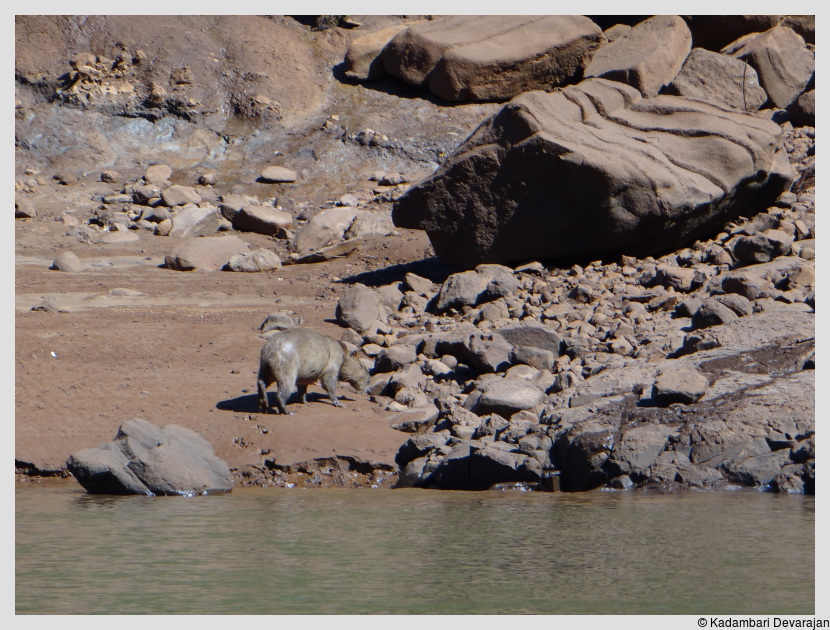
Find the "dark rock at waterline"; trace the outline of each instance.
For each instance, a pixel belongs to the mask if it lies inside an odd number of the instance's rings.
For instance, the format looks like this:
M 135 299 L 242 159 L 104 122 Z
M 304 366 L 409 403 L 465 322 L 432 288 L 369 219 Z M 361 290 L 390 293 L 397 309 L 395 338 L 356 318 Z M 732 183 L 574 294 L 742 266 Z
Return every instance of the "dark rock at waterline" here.
M 215 455 L 209 442 L 191 430 L 172 424 L 162 428 L 140 419 L 133 419 L 122 424 L 114 440 L 95 448 L 85 449 L 71 455 L 67 461 L 67 468 L 89 494 L 146 495 L 182 495 L 211 494 L 231 491 L 233 485 L 228 465 Z
M 396 226 L 426 230 L 439 258 L 468 267 L 481 263 L 619 254 L 650 255 L 682 245 L 711 233 L 740 213 L 770 205 L 793 181 L 793 172 L 781 147 L 781 130 L 775 123 L 757 116 L 685 98 L 662 95 L 646 100 L 632 87 L 602 79 L 590 79 L 553 93 L 531 92 L 520 95 L 486 121 L 448 158 L 437 172 L 396 201 L 392 216 Z M 709 156 L 720 155 L 715 163 Z

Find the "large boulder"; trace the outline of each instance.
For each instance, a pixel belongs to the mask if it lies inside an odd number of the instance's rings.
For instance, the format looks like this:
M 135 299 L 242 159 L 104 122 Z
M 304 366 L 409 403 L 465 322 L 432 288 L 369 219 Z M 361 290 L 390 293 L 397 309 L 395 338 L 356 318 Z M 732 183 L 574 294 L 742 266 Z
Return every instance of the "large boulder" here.
M 536 91 L 520 95 L 482 123 L 434 174 L 400 198 L 393 208 L 393 220 L 398 227 L 426 230 L 437 255 L 445 261 L 470 267 L 483 262 L 514 262 L 565 257 L 627 254 L 645 256 L 680 247 L 718 231 L 726 221 L 770 205 L 793 182 L 793 172 L 782 149 L 781 127 L 764 118 L 689 99 L 662 95 L 646 100 L 630 85 L 594 78 L 552 93 Z
M 122 424 L 113 441 L 95 448 L 85 449 L 69 456 L 66 466 L 79 483 L 91 494 L 190 495 L 230 492 L 233 485 L 228 465 L 214 454 L 212 445 L 192 430 L 173 424 L 161 428 L 142 419 L 133 419 Z
M 369 80 L 377 78 L 385 74 L 381 57 L 382 50 L 391 39 L 401 31 L 409 27 L 411 23 L 403 23 L 389 26 L 355 39 L 351 42 L 345 56 L 344 63 L 346 68 L 345 75 L 351 79 L 364 80 Z
M 399 33 L 384 47 L 381 57 L 385 71 L 414 85 L 429 87 L 433 94 L 452 101 L 472 100 L 489 101 L 507 100 L 527 90 L 546 89 L 573 81 L 581 76 L 585 62 L 604 41 L 599 27 L 585 16 L 494 16 L 453 16 L 414 25 Z
M 757 70 L 761 85 L 769 96 L 769 100 L 775 107 L 786 108 L 798 98 L 804 90 L 815 72 L 815 58 L 800 35 L 787 26 L 777 26 L 765 32 L 747 35 L 725 48 L 723 52 L 747 62 Z
M 691 49 L 692 36 L 684 21 L 679 16 L 658 15 L 637 25 L 621 37 L 597 51 L 585 70 L 585 77 L 600 77 L 625 83 L 636 88 L 646 97 L 656 96 L 662 87 L 672 81 L 679 71 Z

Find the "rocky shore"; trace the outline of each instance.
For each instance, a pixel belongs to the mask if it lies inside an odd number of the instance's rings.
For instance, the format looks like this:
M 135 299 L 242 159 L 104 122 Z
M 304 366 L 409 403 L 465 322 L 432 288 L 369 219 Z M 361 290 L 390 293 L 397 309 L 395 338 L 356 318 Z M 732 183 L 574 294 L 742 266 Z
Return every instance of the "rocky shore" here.
M 810 16 L 648 17 L 448 17 L 321 16 L 313 18 L 148 18 L 144 26 L 176 24 L 186 36 L 172 47 L 117 18 L 18 17 L 16 59 L 17 467 L 20 474 L 67 474 L 60 460 L 114 436 L 114 424 L 137 416 L 163 425 L 175 421 L 203 434 L 243 484 L 567 491 L 715 489 L 749 486 L 777 492 L 815 493 L 815 237 L 814 20 Z M 183 320 L 158 348 L 159 364 L 126 351 L 97 370 L 110 391 L 119 386 L 107 366 L 176 380 L 162 390 L 165 410 L 128 393 L 121 406 L 96 414 L 93 389 L 60 410 L 64 440 L 51 439 L 58 403 L 34 403 L 40 352 L 30 341 L 46 329 L 70 336 L 90 304 L 70 298 L 104 277 L 112 312 L 172 325 L 193 312 L 146 291 L 168 283 L 178 299 L 216 289 L 222 305 L 199 308 L 220 326 L 209 331 L 196 319 Z M 274 331 L 300 325 L 337 337 L 371 372 L 367 395 L 347 392 L 354 413 L 327 407 L 322 395 L 297 412 L 310 428 L 322 416 L 367 445 L 362 451 L 322 426 L 286 438 L 286 417 L 255 412 L 256 350 Z M 177 347 L 214 344 L 228 356 L 247 353 L 230 368 L 215 357 L 190 374 L 176 360 Z M 111 277 L 95 275 L 93 256 L 146 258 L 154 266 Z M 224 382 L 227 387 L 215 408 L 233 417 L 227 422 L 188 417 L 189 404 Z M 72 371 L 96 369 L 81 349 L 57 380 L 68 383 Z M 224 342 L 214 334 L 241 320 L 247 328 Z M 231 53 L 222 44 L 243 31 L 251 36 Z M 240 289 L 258 295 L 247 304 L 233 302 Z

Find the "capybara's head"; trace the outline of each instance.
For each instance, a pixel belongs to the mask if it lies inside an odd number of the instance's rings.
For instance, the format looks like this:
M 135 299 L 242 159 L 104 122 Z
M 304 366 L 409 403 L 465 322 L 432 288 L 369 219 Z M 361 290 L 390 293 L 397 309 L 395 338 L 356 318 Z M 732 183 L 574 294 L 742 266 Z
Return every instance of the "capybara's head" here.
M 359 361 L 352 356 L 348 356 L 344 362 L 340 372 L 340 380 L 347 382 L 360 392 L 365 392 L 368 386 L 370 376 L 366 367 Z

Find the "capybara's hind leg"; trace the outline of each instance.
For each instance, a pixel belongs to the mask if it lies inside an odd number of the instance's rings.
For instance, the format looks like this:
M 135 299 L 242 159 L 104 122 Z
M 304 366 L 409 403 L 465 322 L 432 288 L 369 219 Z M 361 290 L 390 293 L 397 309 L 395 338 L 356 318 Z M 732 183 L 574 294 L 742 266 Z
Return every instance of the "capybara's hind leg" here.
M 306 398 L 308 386 L 307 384 L 298 384 L 297 389 L 299 400 L 303 405 L 307 402 Z
M 292 393 L 293 388 L 290 382 L 283 380 L 279 380 L 277 383 L 277 405 L 279 412 L 285 415 L 291 415 L 293 414 L 286 409 L 286 404 L 288 399 Z
M 258 376 L 257 385 L 258 389 L 259 405 L 260 413 L 268 413 L 270 408 L 268 401 L 267 388 L 274 380 L 270 377 L 270 373 L 266 373 L 261 370 Z

